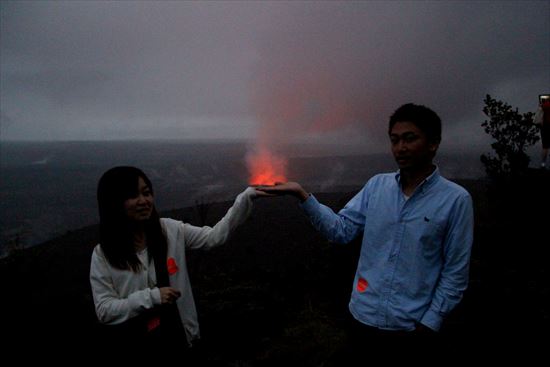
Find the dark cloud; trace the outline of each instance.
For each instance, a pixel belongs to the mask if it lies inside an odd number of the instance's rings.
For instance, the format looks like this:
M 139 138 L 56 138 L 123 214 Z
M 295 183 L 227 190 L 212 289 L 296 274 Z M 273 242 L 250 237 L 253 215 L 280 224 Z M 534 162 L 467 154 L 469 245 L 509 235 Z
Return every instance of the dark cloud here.
M 369 127 L 379 135 L 385 133 L 387 117 L 399 104 L 411 101 L 432 106 L 451 124 L 478 117 L 483 97 L 486 93 L 493 92 L 498 95 L 504 81 L 514 80 L 516 85 L 509 85 L 517 94 L 512 102 L 530 108 L 535 106 L 537 93 L 549 82 L 549 21 L 541 16 L 548 11 L 548 3 L 447 3 L 435 2 L 331 3 L 321 7 L 298 6 L 286 10 L 281 23 L 275 27 L 281 31 L 268 33 L 262 48 L 262 68 L 259 73 L 266 78 L 259 90 L 267 94 L 263 102 L 267 115 L 277 116 L 290 104 L 287 97 L 304 98 L 304 104 L 313 102 L 309 98 L 324 100 L 318 108 L 331 117 L 334 130 L 347 122 Z M 278 97 L 284 100 L 275 107 L 269 103 Z M 303 108 L 301 120 L 307 120 L 307 108 Z M 335 111 L 344 105 L 346 111 Z M 327 105 L 336 99 L 338 103 Z
M 471 143 L 483 135 L 480 130 L 482 99 L 487 92 L 524 110 L 534 110 L 538 93 L 546 92 L 550 81 L 550 4 L 544 1 L 476 2 L 101 2 L 22 2 L 1 2 L 1 69 L 0 92 L 2 116 L 10 116 L 11 124 L 1 123 L 0 137 L 4 139 L 79 139 L 141 137 L 254 137 L 256 124 L 261 134 L 282 139 L 289 135 L 316 138 L 381 141 L 388 116 L 399 105 L 410 101 L 431 106 L 443 116 L 449 141 L 456 137 Z

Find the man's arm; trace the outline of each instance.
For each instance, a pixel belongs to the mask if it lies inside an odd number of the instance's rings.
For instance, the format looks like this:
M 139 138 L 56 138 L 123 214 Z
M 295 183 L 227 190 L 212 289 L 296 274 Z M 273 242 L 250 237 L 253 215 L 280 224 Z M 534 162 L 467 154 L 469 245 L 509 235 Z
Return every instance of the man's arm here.
M 283 195 L 287 194 L 299 198 L 301 206 L 315 228 L 331 241 L 339 243 L 347 243 L 354 239 L 362 229 L 364 225 L 365 219 L 362 208 L 362 204 L 364 199 L 364 189 L 358 194 L 337 214 L 330 208 L 318 202 L 316 198 L 310 194 L 297 182 L 288 182 L 283 184 L 278 184 L 274 186 L 263 186 L 256 189 L 272 194 Z
M 533 119 L 533 123 L 538 125 L 542 125 L 543 123 L 543 117 L 544 113 L 542 107 L 539 106 L 539 107 L 536 112 Z
M 473 239 L 473 232 L 474 222 L 472 201 L 469 194 L 465 194 L 459 197 L 452 212 L 447 233 L 445 237 L 444 248 L 444 262 L 439 281 L 434 294 L 430 308 L 423 316 L 420 322 L 434 330 L 439 330 L 444 317 L 461 301 L 464 292 L 468 285 L 469 271 L 469 264 Z

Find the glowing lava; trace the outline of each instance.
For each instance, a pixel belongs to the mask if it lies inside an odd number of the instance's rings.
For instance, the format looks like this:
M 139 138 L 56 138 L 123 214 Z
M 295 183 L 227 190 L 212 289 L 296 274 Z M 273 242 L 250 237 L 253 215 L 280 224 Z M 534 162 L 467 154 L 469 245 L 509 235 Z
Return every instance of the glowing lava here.
M 259 151 L 248 154 L 247 160 L 248 168 L 250 173 L 249 184 L 254 185 L 273 185 L 277 182 L 287 182 L 286 173 L 287 160 L 278 156 L 266 149 L 260 149 Z

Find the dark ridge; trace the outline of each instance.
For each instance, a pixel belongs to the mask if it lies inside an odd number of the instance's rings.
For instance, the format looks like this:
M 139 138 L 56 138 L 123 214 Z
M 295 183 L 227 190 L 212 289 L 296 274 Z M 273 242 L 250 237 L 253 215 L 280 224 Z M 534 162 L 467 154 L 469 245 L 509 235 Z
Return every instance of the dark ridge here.
M 347 305 L 359 252 L 360 241 L 343 246 L 331 244 L 313 229 L 292 197 L 257 200 L 251 217 L 224 246 L 208 251 L 194 251 L 189 254 L 188 264 L 199 315 L 207 360 L 213 364 L 225 366 L 288 365 L 321 366 L 343 342 L 342 329 L 348 317 Z M 479 341 L 489 337 L 505 337 L 518 334 L 529 336 L 549 328 L 550 310 L 547 260 L 549 253 L 547 241 L 541 241 L 548 216 L 539 214 L 537 207 L 548 210 L 550 179 L 549 173 L 533 170 L 520 180 L 498 190 L 490 182 L 481 180 L 458 180 L 473 196 L 476 216 L 475 239 L 471 265 L 470 285 L 462 302 L 445 323 L 441 336 Z M 91 351 L 100 342 L 88 278 L 90 257 L 98 238 L 98 226 L 92 226 L 73 231 L 40 245 L 20 251 L 0 261 L 0 277 L 4 294 L 1 313 L 6 319 L 11 342 L 15 345 L 42 346 L 86 340 Z M 231 201 L 170 211 L 162 215 L 197 225 L 214 225 L 230 207 Z M 352 192 L 315 194 L 319 200 L 336 210 L 340 209 L 359 189 Z

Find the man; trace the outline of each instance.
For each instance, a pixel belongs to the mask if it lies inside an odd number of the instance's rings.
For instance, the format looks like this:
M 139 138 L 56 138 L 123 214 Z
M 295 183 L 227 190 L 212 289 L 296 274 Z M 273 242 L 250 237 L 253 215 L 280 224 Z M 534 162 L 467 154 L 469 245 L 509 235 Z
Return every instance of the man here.
M 540 126 L 540 130 L 542 146 L 540 167 L 545 170 L 546 166 L 546 161 L 548 156 L 548 152 L 550 147 L 550 95 L 539 95 L 539 107 L 536 113 L 534 118 L 534 122 Z
M 347 243 L 362 234 L 362 246 L 349 306 L 353 319 L 353 339 L 362 354 L 373 340 L 410 340 L 419 335 L 428 335 L 439 330 L 445 317 L 459 303 L 468 284 L 469 262 L 473 237 L 473 211 L 471 197 L 465 189 L 441 176 L 438 169 L 432 162 L 441 141 L 441 122 L 437 114 L 427 107 L 407 103 L 396 110 L 389 120 L 389 135 L 392 152 L 399 168 L 396 173 L 379 174 L 371 178 L 360 192 L 337 214 L 319 202 L 296 182 L 290 182 L 260 189 L 270 194 L 290 194 L 300 199 L 302 207 L 316 229 L 333 242 Z

